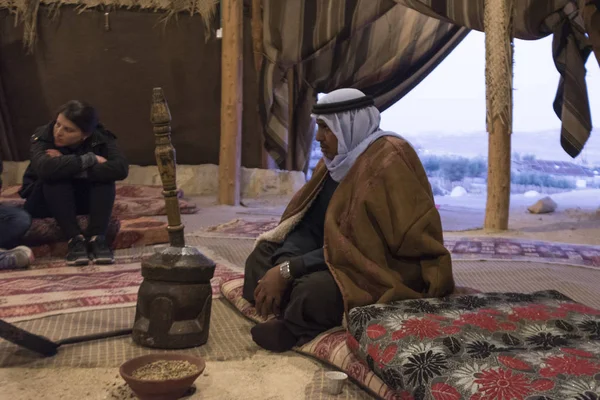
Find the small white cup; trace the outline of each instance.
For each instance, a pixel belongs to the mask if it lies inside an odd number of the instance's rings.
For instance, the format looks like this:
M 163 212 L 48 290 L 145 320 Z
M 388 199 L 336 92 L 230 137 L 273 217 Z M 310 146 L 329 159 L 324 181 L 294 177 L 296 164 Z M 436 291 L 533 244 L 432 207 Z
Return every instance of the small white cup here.
M 336 395 L 340 394 L 342 392 L 344 384 L 349 376 L 342 372 L 334 371 L 330 371 L 325 373 L 326 381 L 326 390 L 329 394 Z

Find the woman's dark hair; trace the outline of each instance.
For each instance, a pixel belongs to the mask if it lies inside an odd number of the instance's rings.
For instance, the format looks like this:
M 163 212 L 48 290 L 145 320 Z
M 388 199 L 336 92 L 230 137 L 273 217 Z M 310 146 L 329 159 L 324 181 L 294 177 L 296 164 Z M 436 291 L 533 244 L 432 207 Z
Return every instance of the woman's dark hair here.
M 98 115 L 95 109 L 87 103 L 77 100 L 71 100 L 60 107 L 56 114 L 63 114 L 67 119 L 71 121 L 84 133 L 91 134 L 96 128 L 99 122 Z

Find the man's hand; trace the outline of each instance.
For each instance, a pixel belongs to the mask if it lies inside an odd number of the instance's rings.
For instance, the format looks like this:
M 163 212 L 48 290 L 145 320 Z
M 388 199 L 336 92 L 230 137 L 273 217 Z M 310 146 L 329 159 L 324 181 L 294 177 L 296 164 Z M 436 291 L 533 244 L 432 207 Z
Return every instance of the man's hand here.
M 46 149 L 46 154 L 51 157 L 53 158 L 62 156 L 62 153 L 59 151 L 55 149 L 48 149 L 47 151 Z
M 107 160 L 107 159 L 101 156 L 97 155 L 96 154 L 96 159 L 98 164 L 102 164 L 108 161 Z
M 272 313 L 278 314 L 280 310 L 281 298 L 288 286 L 289 282 L 281 276 L 280 269 L 278 265 L 269 270 L 260 281 L 254 293 L 255 303 L 255 307 L 258 313 L 264 318 L 265 318 Z

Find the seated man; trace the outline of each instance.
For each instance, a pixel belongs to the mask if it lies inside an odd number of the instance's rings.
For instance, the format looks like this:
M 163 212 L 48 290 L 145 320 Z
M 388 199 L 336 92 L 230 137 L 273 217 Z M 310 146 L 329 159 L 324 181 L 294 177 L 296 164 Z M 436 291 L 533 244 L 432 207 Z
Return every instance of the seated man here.
M 128 162 L 118 148 L 115 135 L 99 124 L 96 110 L 87 104 L 74 100 L 67 103 L 60 108 L 54 121 L 37 129 L 32 137 L 31 152 L 31 162 L 24 175 L 20 196 L 26 199 L 25 208 L 33 218 L 54 217 L 69 240 L 66 260 L 68 265 L 87 265 L 90 259 L 99 264 L 112 264 L 114 260 L 112 252 L 106 242 L 105 237 L 110 219 L 115 198 L 115 181 L 125 179 L 128 174 Z M 85 233 L 78 224 L 76 215 L 89 215 L 89 224 Z
M 324 96 L 313 109 L 318 125 L 317 139 L 324 155 L 310 181 L 292 198 L 277 228 L 260 236 L 246 263 L 243 297 L 252 303 L 263 317 L 274 312 L 276 318 L 252 327 L 253 340 L 263 348 L 274 351 L 286 351 L 296 345 L 302 345 L 328 329 L 341 325 L 344 312 L 358 306 L 404 299 L 445 296 L 454 290 L 450 253 L 444 248 L 441 222 L 424 168 L 411 145 L 395 133 L 382 131 L 379 127 L 380 117 L 372 98 L 355 89 L 341 89 Z
M 31 225 L 31 218 L 26 211 L 19 208 L 2 205 L 0 203 L 0 270 L 6 269 L 21 268 L 29 266 L 33 259 L 33 254 L 31 250 L 24 246 L 17 246 Z M 1 176 L 3 169 L 2 159 L 0 159 L 0 193 L 2 188 L 2 181 Z

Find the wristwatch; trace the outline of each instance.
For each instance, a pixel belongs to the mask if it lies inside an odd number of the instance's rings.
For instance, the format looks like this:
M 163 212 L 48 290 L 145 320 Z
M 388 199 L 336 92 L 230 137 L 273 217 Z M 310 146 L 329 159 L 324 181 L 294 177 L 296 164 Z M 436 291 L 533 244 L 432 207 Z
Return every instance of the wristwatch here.
M 291 281 L 292 277 L 290 271 L 290 263 L 289 261 L 285 261 L 279 265 L 279 270 L 282 277 L 287 281 Z

